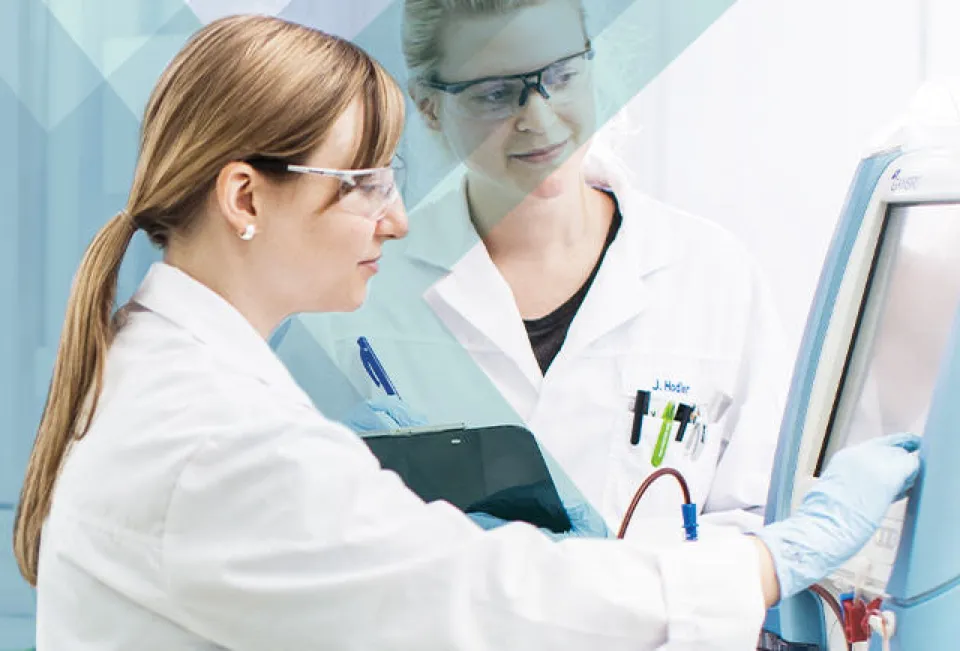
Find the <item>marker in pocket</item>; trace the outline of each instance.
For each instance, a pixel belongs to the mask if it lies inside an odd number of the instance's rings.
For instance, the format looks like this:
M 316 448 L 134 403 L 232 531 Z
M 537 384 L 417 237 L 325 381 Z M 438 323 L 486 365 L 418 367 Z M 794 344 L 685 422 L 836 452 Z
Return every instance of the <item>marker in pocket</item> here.
M 675 420 L 680 423 L 675 439 L 676 442 L 682 442 L 694 411 L 693 407 L 684 403 L 680 403 L 677 407 L 675 416 Z
M 675 440 L 680 442 L 684 440 L 689 424 L 698 422 L 697 411 L 694 406 L 683 403 L 675 403 L 669 400 L 661 399 L 652 400 L 650 391 L 638 390 L 627 408 L 634 413 L 631 431 L 630 443 L 635 446 L 639 444 L 642 431 L 643 417 L 646 416 L 680 422 Z M 670 414 L 666 414 L 669 408 Z
M 663 414 L 661 427 L 651 460 L 652 467 L 659 467 L 663 461 L 670 438 L 673 423 L 675 418 L 676 408 L 674 402 L 668 402 L 667 406 Z

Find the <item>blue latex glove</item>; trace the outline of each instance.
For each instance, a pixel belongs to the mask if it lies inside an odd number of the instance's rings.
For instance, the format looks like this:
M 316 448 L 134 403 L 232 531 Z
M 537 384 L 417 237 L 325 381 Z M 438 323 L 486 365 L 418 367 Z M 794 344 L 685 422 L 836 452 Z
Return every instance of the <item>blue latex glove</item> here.
M 563 533 L 557 533 L 547 530 L 542 530 L 547 536 L 555 540 L 574 537 L 585 538 L 606 538 L 612 536 L 604 520 L 597 510 L 585 501 L 582 501 L 574 504 L 566 503 L 564 505 L 572 525 L 571 530 Z
M 383 395 L 359 404 L 351 410 L 342 422 L 357 433 L 397 429 L 403 427 L 423 426 L 428 423 L 425 415 L 411 408 L 396 395 L 391 396 Z
M 485 530 L 491 530 L 510 523 L 511 522 L 482 512 L 472 512 L 466 514 L 471 520 L 481 528 Z
M 559 463 L 549 453 L 541 444 L 541 452 L 550 474 L 572 525 L 571 531 L 560 534 L 549 531 L 544 532 L 553 539 L 559 539 L 571 537 L 593 537 L 602 538 L 613 537 L 600 513 L 593 507 L 573 482 Z
M 835 454 L 824 472 L 805 497 L 796 512 L 785 520 L 771 524 L 755 534 L 770 549 L 780 586 L 781 600 L 795 595 L 838 569 L 866 545 L 879 527 L 891 504 L 904 497 L 913 484 L 919 471 L 919 458 L 914 452 L 919 448 L 920 438 L 907 433 L 874 439 L 842 450 Z
M 603 518 L 596 509 L 592 507 L 562 468 L 541 445 L 541 452 L 550 475 L 571 524 L 571 529 L 560 534 L 545 528 L 539 528 L 543 533 L 554 540 L 574 537 L 589 538 L 604 538 L 613 537 Z M 482 512 L 467 514 L 481 528 L 489 530 L 509 523 L 510 521 Z

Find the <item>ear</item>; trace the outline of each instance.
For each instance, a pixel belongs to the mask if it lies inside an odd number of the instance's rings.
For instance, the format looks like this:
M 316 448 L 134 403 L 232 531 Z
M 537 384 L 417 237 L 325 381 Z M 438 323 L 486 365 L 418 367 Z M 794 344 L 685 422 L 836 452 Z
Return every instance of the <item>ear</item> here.
M 236 161 L 229 163 L 223 167 L 217 177 L 215 190 L 217 206 L 229 229 L 239 236 L 251 225 L 258 229 L 256 203 L 254 195 L 261 178 L 249 164 L 242 162 Z
M 417 109 L 428 128 L 437 131 L 441 131 L 441 125 L 439 115 L 439 97 L 435 91 L 426 88 L 421 84 L 416 81 L 412 81 L 408 88 L 411 97 Z

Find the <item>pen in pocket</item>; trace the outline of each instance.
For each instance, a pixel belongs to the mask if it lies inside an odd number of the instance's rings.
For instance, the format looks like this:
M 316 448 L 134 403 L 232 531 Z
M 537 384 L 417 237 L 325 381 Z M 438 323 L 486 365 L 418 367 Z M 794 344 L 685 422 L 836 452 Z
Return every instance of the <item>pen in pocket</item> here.
M 693 407 L 687 404 L 680 403 L 677 408 L 675 418 L 680 424 L 676 436 L 675 441 L 682 442 L 684 438 L 686 430 L 693 414 Z

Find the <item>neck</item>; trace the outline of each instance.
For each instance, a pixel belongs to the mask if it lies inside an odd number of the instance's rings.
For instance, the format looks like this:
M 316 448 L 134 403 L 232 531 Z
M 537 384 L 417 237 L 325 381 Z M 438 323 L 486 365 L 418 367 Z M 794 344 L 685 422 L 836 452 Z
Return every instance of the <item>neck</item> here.
M 541 257 L 563 256 L 572 250 L 581 248 L 598 227 L 597 215 L 604 214 L 600 207 L 606 197 L 582 181 L 563 191 L 548 197 L 539 196 L 536 191 L 525 195 L 512 194 L 481 179 L 467 177 L 467 197 L 473 223 L 492 258 L 521 256 L 529 259 L 531 254 Z M 610 226 L 607 220 L 605 228 Z
M 258 298 L 260 294 L 255 278 L 250 278 L 250 265 L 244 263 L 243 252 L 229 242 L 215 241 L 219 238 L 205 238 L 203 234 L 197 233 L 189 241 L 173 238 L 165 250 L 164 262 L 179 269 L 216 293 L 233 306 L 257 331 L 266 340 L 285 315 Z

